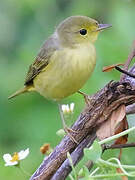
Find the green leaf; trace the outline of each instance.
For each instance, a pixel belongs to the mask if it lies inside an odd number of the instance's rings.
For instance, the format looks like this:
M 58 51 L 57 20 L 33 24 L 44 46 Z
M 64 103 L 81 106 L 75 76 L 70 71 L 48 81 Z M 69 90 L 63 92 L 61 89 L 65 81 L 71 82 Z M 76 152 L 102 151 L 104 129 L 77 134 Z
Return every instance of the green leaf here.
M 89 177 L 89 171 L 87 167 L 85 166 L 83 166 L 83 169 L 82 167 L 78 173 L 78 176 L 83 177 Z
M 85 166 L 83 166 L 83 171 L 85 178 L 89 176 L 89 171 L 87 167 Z
M 89 148 L 85 148 L 84 151 L 84 155 L 88 160 L 92 160 L 94 162 L 98 161 L 98 159 L 100 159 L 102 152 L 101 144 L 100 146 L 99 143 L 96 141 L 94 141 L 93 145 Z

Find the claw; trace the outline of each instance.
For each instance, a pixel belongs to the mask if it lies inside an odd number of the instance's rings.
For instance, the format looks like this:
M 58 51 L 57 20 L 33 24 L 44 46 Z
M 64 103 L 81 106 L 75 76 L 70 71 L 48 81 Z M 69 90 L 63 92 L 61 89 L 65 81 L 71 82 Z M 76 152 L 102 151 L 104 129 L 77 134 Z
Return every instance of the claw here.
M 83 95 L 83 96 L 85 100 L 85 102 L 88 106 L 89 104 L 89 95 L 86 94 L 79 90 L 77 92 L 82 95 Z
M 73 142 L 77 144 L 79 144 L 75 139 L 70 133 L 73 132 L 73 133 L 77 133 L 78 132 L 71 129 L 72 128 L 64 127 L 64 129 L 65 131 L 72 141 Z

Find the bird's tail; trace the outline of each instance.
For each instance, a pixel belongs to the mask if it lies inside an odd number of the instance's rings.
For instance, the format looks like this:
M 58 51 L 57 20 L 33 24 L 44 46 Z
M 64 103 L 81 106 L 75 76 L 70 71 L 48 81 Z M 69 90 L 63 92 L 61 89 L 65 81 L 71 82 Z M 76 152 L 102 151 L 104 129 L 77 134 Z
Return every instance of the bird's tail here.
M 34 91 L 34 87 L 32 86 L 24 86 L 24 87 L 20 89 L 10 96 L 9 95 L 8 99 L 11 99 L 19 95 L 30 91 Z

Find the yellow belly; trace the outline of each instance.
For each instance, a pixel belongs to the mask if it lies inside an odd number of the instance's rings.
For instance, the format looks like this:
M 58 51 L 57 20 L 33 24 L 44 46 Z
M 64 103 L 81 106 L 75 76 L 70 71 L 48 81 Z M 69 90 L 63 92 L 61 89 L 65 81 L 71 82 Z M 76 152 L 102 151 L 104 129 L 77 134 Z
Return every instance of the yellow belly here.
M 95 66 L 96 60 L 96 54 L 95 50 L 94 45 L 91 44 L 83 47 L 82 46 L 75 49 L 66 49 L 59 51 L 55 52 L 55 53 L 51 58 L 50 64 L 46 66 L 42 72 L 39 73 L 35 78 L 33 82 L 36 92 L 37 90 L 40 94 L 49 99 L 58 100 L 62 99 L 74 93 L 80 89 L 83 86 L 90 76 Z

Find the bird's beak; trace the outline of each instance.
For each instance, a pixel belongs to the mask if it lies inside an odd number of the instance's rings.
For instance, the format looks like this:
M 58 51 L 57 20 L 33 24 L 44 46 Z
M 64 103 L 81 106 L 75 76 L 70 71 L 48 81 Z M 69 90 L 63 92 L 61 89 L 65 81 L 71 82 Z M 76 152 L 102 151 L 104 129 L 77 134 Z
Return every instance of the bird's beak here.
M 98 29 L 97 27 L 96 31 L 100 31 L 107 28 L 112 27 L 112 25 L 110 24 L 98 24 Z

